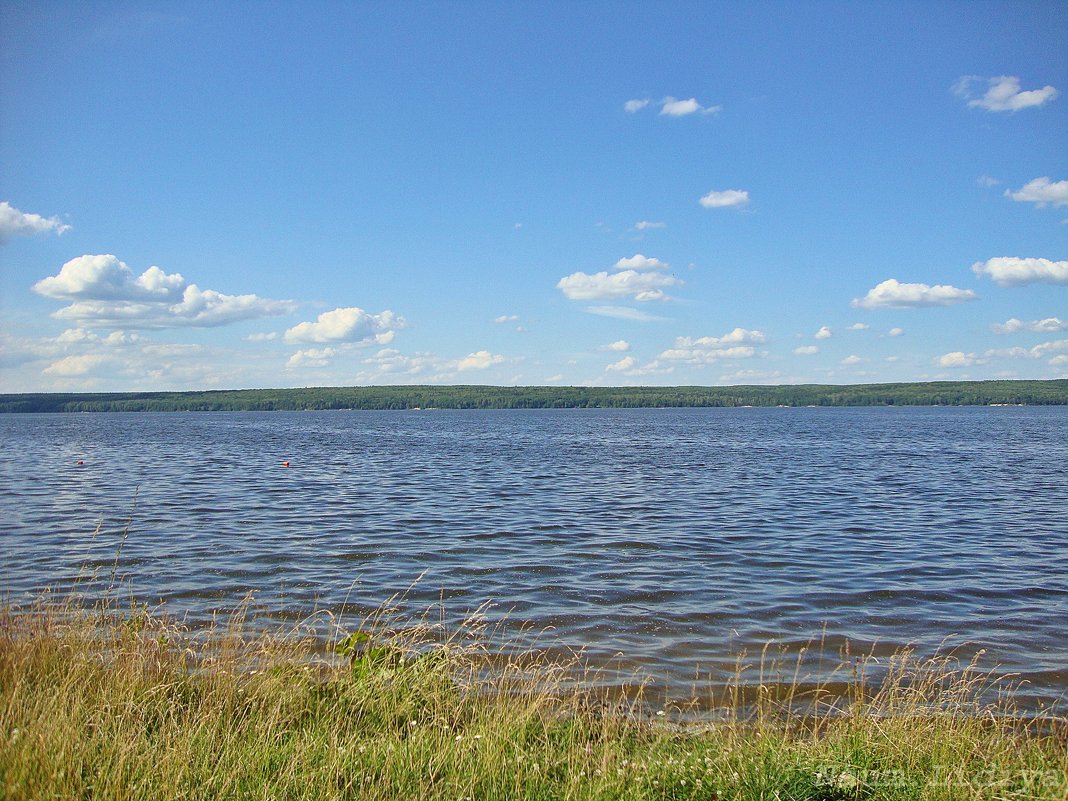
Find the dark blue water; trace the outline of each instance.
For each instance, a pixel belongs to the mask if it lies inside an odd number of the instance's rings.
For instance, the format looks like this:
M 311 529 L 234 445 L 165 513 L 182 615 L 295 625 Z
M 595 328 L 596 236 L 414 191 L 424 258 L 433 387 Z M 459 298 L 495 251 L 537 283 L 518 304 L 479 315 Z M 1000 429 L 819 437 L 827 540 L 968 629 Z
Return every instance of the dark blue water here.
M 884 654 L 909 644 L 931 653 L 942 644 L 987 650 L 986 661 L 1030 680 L 1036 697 L 1060 698 L 1068 684 L 1068 408 L 734 409 L 1 415 L 0 508 L 3 512 L 0 588 L 16 603 L 50 585 L 65 591 L 76 583 L 91 593 L 115 581 L 194 625 L 231 610 L 252 590 L 261 620 L 298 619 L 316 608 L 369 610 L 422 576 L 404 602 L 416 609 L 443 599 L 451 616 L 490 602 L 505 634 L 528 622 L 536 631 L 551 627 L 553 640 L 663 676 L 728 675 L 740 650 L 758 650 L 770 640 L 789 651 L 814 641 Z

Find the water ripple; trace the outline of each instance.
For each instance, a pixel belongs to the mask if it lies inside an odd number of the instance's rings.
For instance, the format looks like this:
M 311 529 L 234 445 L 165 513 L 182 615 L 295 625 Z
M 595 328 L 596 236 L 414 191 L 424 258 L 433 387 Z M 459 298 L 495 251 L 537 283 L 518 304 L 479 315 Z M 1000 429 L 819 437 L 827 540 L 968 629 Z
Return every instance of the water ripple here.
M 369 610 L 422 576 L 405 601 L 415 609 L 445 600 L 454 618 L 491 600 L 503 631 L 551 629 L 556 642 L 679 680 L 696 669 L 729 672 L 734 654 L 775 641 L 793 650 L 813 641 L 887 651 L 910 643 L 924 649 L 967 643 L 1031 681 L 1046 701 L 1068 691 L 1068 651 L 1062 633 L 1068 614 L 1068 408 L 889 409 L 601 410 L 459 412 L 10 415 L 0 419 L 6 449 L 0 461 L 0 506 L 5 514 L 2 590 L 16 600 L 50 586 L 98 591 L 117 579 L 196 626 L 255 592 L 266 619 L 299 619 L 314 607 Z

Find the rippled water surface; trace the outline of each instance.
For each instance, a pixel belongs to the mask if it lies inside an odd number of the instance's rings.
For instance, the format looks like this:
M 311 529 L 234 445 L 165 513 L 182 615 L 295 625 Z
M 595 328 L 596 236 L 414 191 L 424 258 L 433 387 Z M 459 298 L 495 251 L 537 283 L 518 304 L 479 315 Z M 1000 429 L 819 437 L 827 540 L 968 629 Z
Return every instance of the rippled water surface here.
M 0 585 L 15 602 L 48 586 L 101 586 L 113 573 L 137 594 L 196 624 L 231 609 L 251 590 L 265 619 L 298 617 L 316 608 L 372 608 L 425 573 L 406 601 L 417 608 L 444 599 L 449 614 L 459 615 L 490 600 L 508 627 L 553 628 L 554 639 L 662 676 L 727 675 L 738 652 L 774 641 L 789 649 L 817 640 L 885 652 L 910 643 L 930 652 L 942 643 L 982 649 L 1006 671 L 1019 671 L 1046 701 L 1066 695 L 1068 681 L 1068 407 L 1034 408 L 718 409 L 25 415 L 1 415 L 0 503 L 4 522 Z

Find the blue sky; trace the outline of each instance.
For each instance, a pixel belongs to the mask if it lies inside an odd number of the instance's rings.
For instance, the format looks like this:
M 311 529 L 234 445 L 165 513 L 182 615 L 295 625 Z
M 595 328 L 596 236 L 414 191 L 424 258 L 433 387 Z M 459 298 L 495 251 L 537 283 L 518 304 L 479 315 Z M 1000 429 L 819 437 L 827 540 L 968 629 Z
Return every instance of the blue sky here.
M 662 385 L 1068 377 L 1068 7 L 1063 3 L 27 3 L 4 0 L 0 16 L 0 391 L 179 389 L 410 383 Z

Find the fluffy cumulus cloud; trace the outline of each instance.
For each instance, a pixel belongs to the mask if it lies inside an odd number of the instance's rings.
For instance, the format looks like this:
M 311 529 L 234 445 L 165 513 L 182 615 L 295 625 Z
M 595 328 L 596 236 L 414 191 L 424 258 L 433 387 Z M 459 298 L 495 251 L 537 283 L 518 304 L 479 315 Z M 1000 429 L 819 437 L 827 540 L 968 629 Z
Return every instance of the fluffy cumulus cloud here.
M 70 377 L 81 377 L 106 364 L 110 361 L 109 357 L 99 354 L 83 354 L 67 356 L 54 362 L 44 369 L 42 373 L 49 376 Z
M 1035 283 L 1062 284 L 1068 283 L 1068 261 L 1053 261 L 1043 258 L 998 257 L 973 264 L 972 269 L 979 276 L 989 276 L 998 284 L 1004 286 L 1017 286 Z
M 377 314 L 371 314 L 357 307 L 342 307 L 318 315 L 316 322 L 303 322 L 285 331 L 284 339 L 288 343 L 349 343 L 368 344 L 374 342 L 385 345 L 391 342 L 397 330 L 405 327 L 406 323 L 404 319 L 387 310 Z
M 766 342 L 766 335 L 758 330 L 748 330 L 739 327 L 719 337 L 706 336 L 697 338 L 685 337 L 678 337 L 675 342 L 675 347 L 664 351 L 660 354 L 657 361 L 695 365 L 712 364 L 724 359 L 744 359 L 767 355 L 762 351 L 758 351 L 753 345 Z
M 1032 180 L 1017 190 L 1005 190 L 1005 196 L 1015 201 L 1036 203 L 1040 208 L 1048 205 L 1061 206 L 1068 205 L 1068 179 L 1054 182 L 1048 177 L 1040 177 Z
M 152 266 L 139 276 L 135 277 L 127 265 L 112 255 L 84 255 L 64 263 L 57 275 L 43 278 L 33 286 L 34 291 L 44 296 L 61 300 L 126 301 L 155 301 L 176 302 L 180 300 L 187 283 L 181 274 L 167 274 L 158 267 Z
M 947 306 L 976 299 L 977 295 L 974 291 L 947 285 L 929 285 L 922 283 L 903 283 L 892 278 L 875 285 L 863 298 L 853 298 L 852 306 L 860 308 L 909 308 L 939 306 Z
M 748 191 L 744 190 L 730 189 L 725 190 L 712 190 L 698 200 L 704 208 L 718 208 L 741 207 L 747 205 L 750 200 Z
M 968 106 L 994 112 L 1014 112 L 1022 109 L 1041 106 L 1057 97 L 1059 93 L 1053 86 L 1047 85 L 1039 89 L 1025 90 L 1021 88 L 1021 79 L 1016 76 L 999 76 L 986 79 L 978 76 L 964 76 L 953 87 L 955 93 L 966 100 Z
M 840 363 L 844 366 L 855 366 L 866 362 L 867 360 L 857 355 L 853 354 L 842 359 Z
M 698 338 L 680 337 L 676 339 L 676 347 L 716 347 L 724 345 L 763 343 L 767 340 L 766 334 L 758 330 L 750 330 L 737 327 L 731 331 L 719 337 L 702 337 Z
M 870 326 L 867 324 L 858 322 L 849 326 L 847 330 L 854 331 L 860 331 L 867 330 Z
M 944 367 L 966 367 L 985 364 L 994 359 L 1048 360 L 1049 365 L 1056 366 L 1062 363 L 1062 356 L 1068 354 L 1068 338 L 1044 342 L 1029 348 L 1018 347 L 991 349 L 979 354 L 959 351 L 947 353 L 935 360 L 938 365 Z
M 70 230 L 71 226 L 63 223 L 55 216 L 46 218 L 38 214 L 23 212 L 12 206 L 6 201 L 1 201 L 0 206 L 0 244 L 4 244 L 16 236 L 29 236 L 50 232 L 60 235 Z
M 456 369 L 460 371 L 479 370 L 486 369 L 494 365 L 502 363 L 507 360 L 503 355 L 493 354 L 486 350 L 480 350 L 469 355 L 459 360 L 456 365 Z
M 628 258 L 621 258 L 613 265 L 614 269 L 621 270 L 638 270 L 667 269 L 669 264 L 656 258 L 647 257 L 640 253 Z
M 600 347 L 599 350 L 604 351 L 625 352 L 630 349 L 630 343 L 621 339 Z
M 514 314 L 510 315 L 501 315 L 495 318 L 494 321 L 497 324 L 506 324 L 511 322 L 515 322 L 519 320 L 519 316 Z
M 692 97 L 688 99 L 678 99 L 669 95 L 658 102 L 660 109 L 659 114 L 663 116 L 681 117 L 699 113 L 704 114 L 716 114 L 722 110 L 722 106 L 704 106 Z M 623 108 L 628 113 L 636 113 L 648 107 L 653 101 L 648 98 L 635 98 L 625 101 Z
M 64 264 L 57 275 L 47 277 L 35 283 L 32 290 L 46 297 L 72 303 L 52 316 L 87 326 L 139 328 L 214 327 L 239 321 L 289 313 L 297 309 L 294 302 L 261 298 L 253 294 L 229 295 L 212 290 L 203 290 L 188 281 L 179 273 L 169 274 L 153 265 L 136 277 L 127 265 L 112 255 L 83 255 Z
M 288 359 L 286 366 L 290 368 L 317 367 L 327 367 L 339 353 L 333 348 L 327 347 L 320 349 L 311 348 L 297 351 Z
M 632 356 L 626 356 L 618 361 L 609 365 L 604 369 L 608 372 L 624 372 L 634 369 L 637 364 L 637 359 Z
M 358 384 L 388 383 L 393 384 L 426 383 L 439 383 L 455 381 L 461 373 L 485 369 L 516 360 L 485 350 L 478 351 L 461 358 L 449 358 L 426 352 L 407 354 L 391 348 L 383 348 L 359 360 L 360 369 L 354 374 L 349 374 L 347 379 Z
M 596 300 L 629 299 L 641 302 L 670 299 L 663 289 L 683 284 L 678 278 L 659 273 L 626 269 L 613 274 L 603 271 L 591 275 L 584 272 L 576 272 L 559 280 L 556 286 L 562 291 L 567 298 L 574 300 Z
M 813 355 L 819 352 L 818 346 L 812 345 L 800 346 L 793 350 L 794 355 Z
M 975 353 L 965 353 L 961 351 L 957 351 L 944 354 L 937 359 L 937 364 L 942 367 L 951 368 L 961 368 L 970 367 L 980 362 Z
M 419 352 L 408 355 L 393 349 L 385 348 L 365 358 L 361 362 L 365 369 L 356 376 L 355 380 L 360 383 L 372 383 L 383 379 L 391 383 L 416 382 L 436 382 L 447 379 L 451 374 L 445 361 L 431 353 Z
M 243 353 L 226 348 L 196 344 L 155 341 L 136 331 L 115 330 L 107 332 L 72 326 L 56 336 L 0 342 L 0 346 L 16 359 L 3 359 L 0 367 L 22 365 L 49 389 L 59 391 L 77 390 L 184 389 L 230 386 L 247 378 L 259 359 L 255 354 Z M 272 355 L 269 369 L 276 375 L 277 366 Z
M 814 335 L 814 338 L 819 340 L 831 338 L 833 334 L 831 330 L 828 326 L 825 325 L 820 327 Z
M 1068 322 L 1057 317 L 1051 317 L 1039 320 L 1027 321 L 1022 321 L 1016 318 L 1011 318 L 1004 323 L 993 323 L 990 328 L 997 334 L 1010 334 L 1022 331 L 1046 333 L 1053 333 L 1068 330 Z
M 900 327 L 894 327 L 888 330 L 888 336 L 893 337 L 898 337 L 904 334 L 904 329 Z
M 688 99 L 678 99 L 668 96 L 661 101 L 661 106 L 660 115 L 679 117 L 680 116 L 686 116 L 697 113 L 708 114 L 714 114 L 722 111 L 722 106 L 704 106 L 692 97 Z

